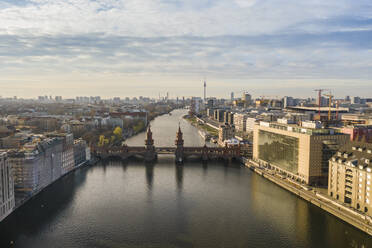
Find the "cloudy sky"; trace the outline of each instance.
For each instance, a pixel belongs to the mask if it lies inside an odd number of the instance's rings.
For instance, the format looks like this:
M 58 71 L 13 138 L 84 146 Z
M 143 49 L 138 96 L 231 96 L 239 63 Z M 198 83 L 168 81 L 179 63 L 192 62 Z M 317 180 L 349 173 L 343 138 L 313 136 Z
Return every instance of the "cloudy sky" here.
M 280 95 L 315 96 L 314 87 L 330 88 L 338 96 L 351 95 L 372 96 L 372 0 L 366 0 L 151 0 L 0 0 L 0 95 L 30 97 L 47 94 L 69 96 L 83 95 L 120 96 L 152 96 L 165 95 L 167 91 L 173 96 L 202 95 L 202 80 L 206 76 L 209 95 L 228 97 L 231 91 L 249 90 L 254 95 Z

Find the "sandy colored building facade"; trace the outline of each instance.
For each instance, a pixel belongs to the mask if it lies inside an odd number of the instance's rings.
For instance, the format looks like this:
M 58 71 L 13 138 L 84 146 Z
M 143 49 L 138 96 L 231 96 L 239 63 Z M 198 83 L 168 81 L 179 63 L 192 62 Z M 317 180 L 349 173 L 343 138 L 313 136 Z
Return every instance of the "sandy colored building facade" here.
M 289 124 L 283 124 L 275 122 L 261 122 L 254 126 L 253 145 L 253 159 L 263 165 L 276 170 L 298 181 L 312 185 L 327 185 L 328 181 L 329 160 L 338 150 L 342 146 L 349 140 L 349 135 L 338 133 L 331 129 L 324 129 L 309 125 L 305 125 L 301 126 Z
M 329 173 L 328 194 L 336 200 L 349 205 L 355 209 L 364 213 L 372 217 L 372 144 L 360 142 L 351 142 L 340 149 L 332 158 L 329 162 Z

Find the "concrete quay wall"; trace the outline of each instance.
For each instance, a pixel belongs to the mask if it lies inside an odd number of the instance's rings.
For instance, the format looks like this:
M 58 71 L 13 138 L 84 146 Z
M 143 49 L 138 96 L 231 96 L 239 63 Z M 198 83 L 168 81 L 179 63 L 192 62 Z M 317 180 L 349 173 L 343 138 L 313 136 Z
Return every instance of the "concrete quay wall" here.
M 282 178 L 272 175 L 264 170 L 256 166 L 250 161 L 246 161 L 245 165 L 253 170 L 253 171 L 267 179 L 285 189 L 307 201 L 324 210 L 351 225 L 368 234 L 372 236 L 372 224 L 371 219 L 366 217 L 366 216 L 355 211 L 329 198 L 325 195 L 315 191 L 311 190 L 307 190 Z

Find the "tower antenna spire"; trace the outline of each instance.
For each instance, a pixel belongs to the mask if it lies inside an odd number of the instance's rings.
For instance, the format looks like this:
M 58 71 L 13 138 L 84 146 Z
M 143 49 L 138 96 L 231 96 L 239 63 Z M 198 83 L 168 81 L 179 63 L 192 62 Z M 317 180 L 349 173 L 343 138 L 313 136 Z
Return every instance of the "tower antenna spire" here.
M 206 102 L 206 78 L 204 75 L 204 102 Z

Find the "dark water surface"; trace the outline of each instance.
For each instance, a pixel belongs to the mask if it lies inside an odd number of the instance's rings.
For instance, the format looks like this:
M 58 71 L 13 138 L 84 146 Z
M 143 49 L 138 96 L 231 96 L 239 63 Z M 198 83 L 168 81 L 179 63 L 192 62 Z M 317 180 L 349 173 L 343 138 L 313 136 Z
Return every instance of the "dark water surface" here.
M 92 247 L 112 248 L 137 247 L 313 247 L 372 247 L 372 238 L 316 207 L 300 199 L 245 168 L 237 165 L 226 166 L 222 163 L 212 162 L 205 166 L 198 162 L 189 162 L 181 166 L 174 166 L 174 156 L 160 156 L 156 165 L 147 165 L 140 161 L 112 161 L 76 171 L 56 182 L 14 213 L 0 225 L 0 247 L 24 247 L 28 248 L 53 247 L 85 248 Z M 173 145 L 178 124 L 180 122 L 184 133 L 185 145 L 203 145 L 195 129 L 180 118 L 184 111 L 176 110 L 172 116 L 161 116 L 152 123 L 155 145 Z M 145 137 L 143 133 L 130 139 L 127 144 L 143 145 Z

